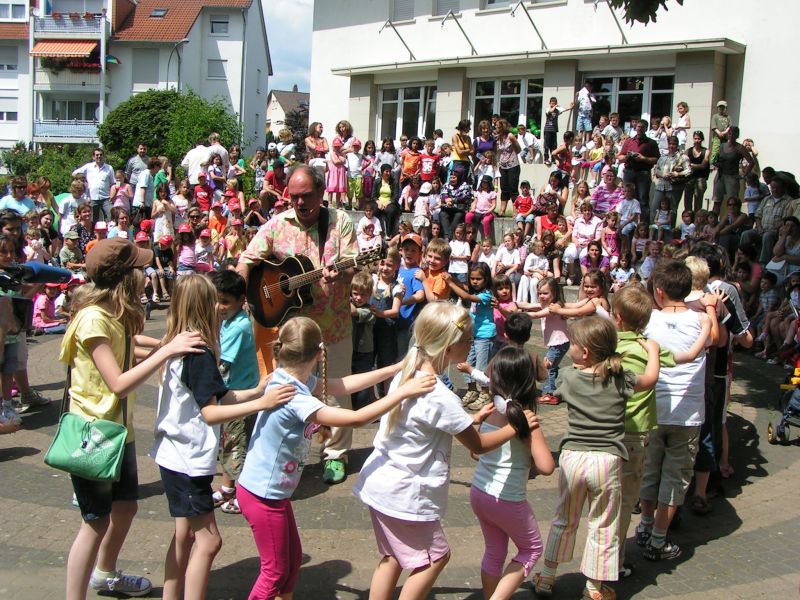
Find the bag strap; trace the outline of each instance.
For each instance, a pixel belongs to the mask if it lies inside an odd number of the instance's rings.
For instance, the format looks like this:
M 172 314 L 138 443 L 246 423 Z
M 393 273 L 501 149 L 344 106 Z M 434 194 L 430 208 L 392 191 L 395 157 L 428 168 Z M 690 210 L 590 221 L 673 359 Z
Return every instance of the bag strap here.
M 319 251 L 320 263 L 322 264 L 324 252 L 324 247 L 328 237 L 329 220 L 330 216 L 329 211 L 326 207 L 321 207 L 318 223 L 318 231 Z
M 71 376 L 72 368 L 68 366 L 65 386 L 62 398 L 61 409 L 60 415 L 62 415 L 69 411 L 70 399 L 69 390 L 71 386 L 72 377 Z M 125 354 L 122 371 L 124 372 L 128 369 L 130 357 L 131 342 L 130 338 L 126 337 L 125 350 Z M 122 415 L 123 425 L 127 428 L 127 395 L 121 399 L 122 407 Z

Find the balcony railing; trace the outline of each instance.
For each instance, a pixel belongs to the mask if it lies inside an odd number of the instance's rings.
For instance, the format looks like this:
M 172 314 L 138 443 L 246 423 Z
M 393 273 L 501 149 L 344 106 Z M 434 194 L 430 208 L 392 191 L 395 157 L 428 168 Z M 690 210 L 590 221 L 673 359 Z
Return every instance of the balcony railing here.
M 70 14 L 63 14 L 59 17 L 47 16 L 34 18 L 34 33 L 69 35 L 74 34 L 95 34 L 99 36 L 102 30 L 103 19 L 101 15 L 87 15 L 75 13 Z
M 96 121 L 76 120 L 35 120 L 33 130 L 34 138 L 40 141 L 47 139 L 60 140 L 86 140 L 88 141 L 97 139 L 97 129 L 99 125 Z
M 60 71 L 54 71 L 47 69 L 37 68 L 35 71 L 35 79 L 34 86 L 39 89 L 43 86 L 47 87 L 68 86 L 79 86 L 83 88 L 90 86 L 99 86 L 100 82 L 100 72 L 76 71 L 68 69 L 64 69 Z

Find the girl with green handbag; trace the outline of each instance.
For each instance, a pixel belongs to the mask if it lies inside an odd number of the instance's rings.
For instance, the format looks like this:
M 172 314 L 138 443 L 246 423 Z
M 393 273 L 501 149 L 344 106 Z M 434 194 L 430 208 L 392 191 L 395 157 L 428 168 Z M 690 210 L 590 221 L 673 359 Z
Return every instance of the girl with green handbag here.
M 117 480 L 95 481 L 72 474 L 71 479 L 83 520 L 67 559 L 66 600 L 85 600 L 88 585 L 101 592 L 140 596 L 150 593 L 151 583 L 147 578 L 122 574 L 117 568 L 117 559 L 137 509 L 138 482 L 133 427 L 134 390 L 170 358 L 190 352 L 199 354 L 204 343 L 199 334 L 183 333 L 164 345 L 155 340 L 140 335 L 144 325 L 144 312 L 139 300 L 144 289 L 145 279 L 142 268 L 152 263 L 152 251 L 140 248 L 120 237 L 100 241 L 86 257 L 86 270 L 91 283 L 77 295 L 74 304 L 75 315 L 64 336 L 60 357 L 70 368 L 68 411 L 91 422 L 99 420 L 125 424 L 127 436 Z

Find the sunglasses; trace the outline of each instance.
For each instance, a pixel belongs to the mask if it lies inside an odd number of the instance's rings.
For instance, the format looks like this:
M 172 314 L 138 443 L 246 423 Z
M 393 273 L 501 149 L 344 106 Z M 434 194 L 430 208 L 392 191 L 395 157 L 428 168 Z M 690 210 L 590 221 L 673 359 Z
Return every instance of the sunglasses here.
M 14 189 L 27 189 L 27 185 L 13 185 Z

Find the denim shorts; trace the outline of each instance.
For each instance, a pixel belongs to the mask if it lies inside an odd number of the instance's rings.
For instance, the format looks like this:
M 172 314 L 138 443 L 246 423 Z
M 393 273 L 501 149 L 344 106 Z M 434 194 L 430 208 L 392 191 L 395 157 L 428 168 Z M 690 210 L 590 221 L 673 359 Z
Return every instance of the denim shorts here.
M 77 501 L 84 521 L 93 521 L 109 516 L 112 509 L 112 503 L 116 501 L 136 501 L 138 497 L 138 476 L 136 459 L 135 442 L 126 444 L 123 456 L 119 482 L 100 482 L 88 480 L 74 475 L 70 476 Z
M 517 215 L 515 218 L 515 222 L 520 223 L 524 222 L 527 223 L 533 223 L 535 220 L 535 215 L 532 213 L 526 216 Z
M 576 131 L 581 132 L 590 131 L 594 130 L 591 121 L 591 115 L 584 115 L 578 114 L 576 122 Z
M 168 503 L 170 515 L 174 518 L 199 516 L 213 512 L 214 508 L 212 485 L 213 475 L 203 476 L 191 476 L 170 470 L 159 466 L 161 477 Z

